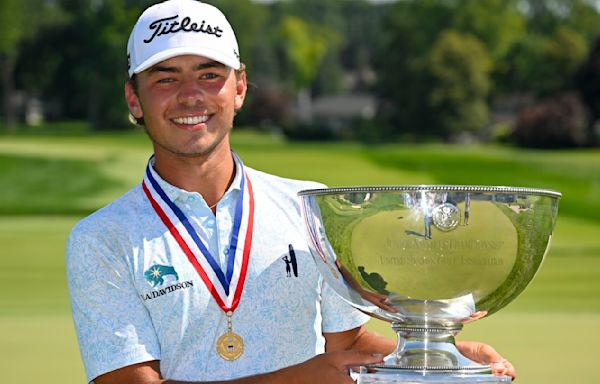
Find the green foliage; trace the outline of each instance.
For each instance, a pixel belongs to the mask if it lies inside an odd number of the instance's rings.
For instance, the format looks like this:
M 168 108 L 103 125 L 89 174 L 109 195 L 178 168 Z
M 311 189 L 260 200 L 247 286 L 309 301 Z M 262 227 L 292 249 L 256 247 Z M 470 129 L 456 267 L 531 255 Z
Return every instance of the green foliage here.
M 126 45 L 129 33 L 139 13 L 139 7 L 124 7 L 121 0 L 107 0 L 92 6 L 92 2 L 66 2 L 65 8 L 69 13 L 70 19 L 66 22 L 41 27 L 39 35 L 23 46 L 18 65 L 20 69 L 18 79 L 21 87 L 35 94 L 42 95 L 47 101 L 52 101 L 72 119 L 86 119 L 95 130 L 128 126 L 127 109 L 123 101 L 123 85 L 127 77 Z
M 486 100 L 490 87 L 490 79 L 491 61 L 484 45 L 475 36 L 462 34 L 452 30 L 446 30 L 441 33 L 437 41 L 433 44 L 428 61 L 428 70 L 432 79 L 433 86 L 431 90 L 429 102 L 432 108 L 432 112 L 439 117 L 438 123 L 439 131 L 442 135 L 446 136 L 464 131 L 477 132 L 488 122 L 488 110 Z
M 381 101 L 375 128 L 369 127 L 359 137 L 372 141 L 443 138 L 463 130 L 475 131 L 486 125 L 490 100 L 518 93 L 546 95 L 573 88 L 573 74 L 585 57 L 589 45 L 600 32 L 600 14 L 595 0 L 406 0 L 383 4 L 357 0 L 294 0 L 263 3 L 250 0 L 208 0 L 223 10 L 234 27 L 251 84 L 247 106 L 275 99 L 280 102 L 263 106 L 261 113 L 250 113 L 245 107 L 236 120 L 250 126 L 272 121 L 284 127 L 289 121 L 285 108 L 298 90 L 315 97 L 343 92 L 372 93 Z M 4 101 L 13 98 L 12 79 L 20 95 L 39 97 L 45 104 L 48 119 L 86 119 L 93 129 L 125 129 L 129 126 L 122 90 L 126 75 L 126 42 L 134 22 L 144 8 L 154 2 L 149 0 L 57 0 L 5 0 L 0 5 L 0 64 L 4 77 Z M 484 102 L 473 102 L 474 97 L 460 98 L 449 95 L 459 92 L 459 82 L 448 83 L 447 76 L 433 75 L 431 58 L 438 54 L 441 35 L 448 30 L 455 30 L 463 36 L 474 36 L 484 45 L 487 58 L 476 67 L 489 67 L 490 81 Z M 4 111 L 6 121 L 24 117 L 23 107 L 19 110 Z M 460 92 L 465 95 L 471 91 L 473 77 L 467 78 Z M 455 67 L 455 77 L 469 72 Z M 475 66 L 475 58 L 461 64 Z M 447 106 L 451 98 L 453 107 Z
M 568 26 L 582 33 L 588 41 L 594 38 L 600 31 L 600 16 L 597 1 L 593 0 L 523 0 L 519 2 L 520 10 L 527 16 L 529 33 L 544 35 L 552 34 L 556 29 L 563 25 Z
M 295 89 L 304 89 L 309 86 L 316 76 L 320 62 L 326 53 L 328 42 L 332 40 L 330 32 L 325 28 L 307 24 L 303 20 L 293 16 L 285 16 L 281 22 L 280 31 L 289 65 L 294 74 L 293 78 L 293 82 Z
M 463 0 L 459 0 L 456 5 L 456 9 L 454 13 L 453 27 L 459 31 L 472 34 L 480 39 L 485 45 L 491 57 L 495 60 L 502 59 L 511 47 L 525 35 L 526 31 L 526 21 L 524 16 L 516 7 L 518 2 L 514 0 L 481 0 L 477 1 Z
M 502 82 L 501 89 L 508 90 L 532 91 L 541 95 L 545 95 L 572 88 L 575 73 L 587 55 L 588 47 L 583 37 L 579 33 L 567 26 L 561 26 L 550 36 L 532 35 L 528 36 L 515 45 L 509 53 L 507 58 L 508 68 L 504 76 L 499 77 Z
M 496 148 L 487 146 L 475 147 L 432 145 L 428 146 L 383 146 L 374 151 L 369 151 L 368 156 L 376 163 L 386 168 L 413 172 L 430 176 L 435 184 L 481 185 L 501 185 L 545 188 L 559 190 L 564 196 L 560 203 L 560 214 L 588 220 L 592 222 L 600 222 L 600 217 L 597 213 L 600 209 L 600 164 L 598 151 L 531 151 Z M 417 178 L 408 183 L 423 184 Z
M 555 31 L 545 45 L 545 57 L 549 63 L 548 68 L 545 72 L 548 74 L 551 72 L 555 74 L 555 86 L 547 85 L 545 91 L 551 91 L 561 90 L 561 86 L 573 87 L 572 80 L 575 72 L 586 56 L 588 48 L 585 40 L 579 33 L 567 26 L 562 26 Z
M 205 1 L 218 7 L 226 16 L 236 33 L 241 59 L 246 64 L 248 72 L 253 74 L 256 72 L 261 73 L 264 69 L 255 65 L 257 61 L 269 67 L 272 71 L 273 59 L 266 61 L 263 55 L 268 54 L 268 51 L 273 49 L 270 37 L 269 22 L 269 14 L 266 8 L 250 0 L 214 0 L 212 1 Z
M 0 54 L 7 55 L 13 55 L 17 53 L 17 45 L 26 33 L 25 12 L 24 2 L 21 0 L 3 0 L 0 4 L 0 35 L 3 37 L 0 40 Z
M 600 35 L 596 40 L 587 58 L 583 64 L 578 70 L 576 76 L 576 80 L 577 88 L 581 95 L 591 114 L 591 118 L 588 124 L 588 138 L 589 144 L 593 145 L 600 142 L 600 134 L 595 132 L 595 127 L 600 118 Z
M 592 42 L 600 33 L 600 14 L 598 11 L 598 3 L 594 0 L 578 0 L 571 2 L 572 6 L 568 20 L 566 20 L 565 25 L 581 34 L 587 42 Z
M 378 71 L 377 92 L 383 101 L 379 116 L 384 128 L 389 126 L 389 131 L 383 136 L 387 141 L 392 137 L 411 135 L 433 136 L 438 129 L 429 108 L 427 100 L 433 83 L 426 73 L 426 58 L 431 47 L 437 38 L 439 30 L 450 27 L 449 10 L 443 3 L 433 0 L 405 1 L 395 3 L 388 11 L 382 22 L 384 32 L 379 36 L 381 40 L 375 60 L 375 66 Z

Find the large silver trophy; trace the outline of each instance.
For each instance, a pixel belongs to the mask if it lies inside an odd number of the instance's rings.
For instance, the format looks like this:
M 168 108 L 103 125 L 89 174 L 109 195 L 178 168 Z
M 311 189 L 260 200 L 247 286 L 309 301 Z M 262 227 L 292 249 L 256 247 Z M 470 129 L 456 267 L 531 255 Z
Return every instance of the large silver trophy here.
M 557 215 L 560 192 L 528 188 L 436 185 L 432 186 L 401 186 L 337 188 L 306 190 L 300 192 L 311 252 L 326 282 L 344 299 L 359 310 L 391 323 L 398 336 L 397 348 L 382 364 L 357 368 L 358 383 L 509 383 L 511 378 L 492 376 L 490 366 L 478 364 L 461 355 L 454 343 L 454 337 L 465 324 L 496 312 L 517 297 L 533 278 L 548 250 Z

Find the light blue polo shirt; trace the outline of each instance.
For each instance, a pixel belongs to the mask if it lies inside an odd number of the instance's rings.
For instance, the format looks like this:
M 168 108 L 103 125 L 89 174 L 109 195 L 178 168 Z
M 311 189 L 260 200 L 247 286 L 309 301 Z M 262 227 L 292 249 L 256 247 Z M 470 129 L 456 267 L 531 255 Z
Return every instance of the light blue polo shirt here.
M 216 340 L 227 331 L 226 315 L 216 303 L 196 271 L 151 206 L 139 185 L 114 202 L 79 222 L 72 231 L 67 242 L 67 276 L 73 316 L 88 382 L 100 375 L 129 365 L 159 359 L 164 378 L 185 381 L 224 380 L 271 371 L 302 362 L 324 351 L 324 333 L 345 331 L 364 324 L 369 318 L 346 304 L 324 283 L 309 252 L 297 192 L 303 189 L 324 187 L 317 183 L 285 179 L 244 167 L 254 189 L 255 209 L 253 240 L 247 276 L 241 301 L 233 317 L 233 331 L 243 337 L 244 354 L 235 361 L 225 361 L 216 352 Z M 152 169 L 153 175 L 167 195 L 185 214 L 223 268 L 226 262 L 237 196 L 240 192 L 240 164 L 236 163 L 236 175 L 232 185 L 218 204 L 216 218 L 199 193 L 190 193 L 167 183 Z M 297 276 L 289 270 L 290 244 L 297 260 Z

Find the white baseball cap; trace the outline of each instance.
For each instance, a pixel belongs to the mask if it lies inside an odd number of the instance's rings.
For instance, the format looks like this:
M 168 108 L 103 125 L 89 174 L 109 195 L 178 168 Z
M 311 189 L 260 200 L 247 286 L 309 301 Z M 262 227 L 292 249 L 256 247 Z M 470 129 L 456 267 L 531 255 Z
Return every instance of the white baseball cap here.
M 169 0 L 154 5 L 145 10 L 139 18 L 132 31 L 128 43 L 128 69 L 129 77 L 143 71 L 160 62 L 177 56 L 189 54 L 203 56 L 221 63 L 236 70 L 241 68 L 237 41 L 233 29 L 222 12 L 214 6 L 193 0 Z

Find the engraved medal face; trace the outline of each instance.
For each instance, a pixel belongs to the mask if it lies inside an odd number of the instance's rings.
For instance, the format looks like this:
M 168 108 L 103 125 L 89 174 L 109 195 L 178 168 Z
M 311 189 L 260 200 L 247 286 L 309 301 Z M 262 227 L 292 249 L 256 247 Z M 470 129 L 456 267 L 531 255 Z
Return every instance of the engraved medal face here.
M 220 357 L 228 361 L 232 361 L 238 359 L 243 353 L 244 349 L 244 345 L 242 337 L 234 333 L 229 331 L 220 337 L 217 341 L 216 346 L 217 352 Z
M 445 203 L 435 207 L 432 213 L 432 217 L 435 227 L 442 231 L 447 232 L 452 230 L 456 228 L 459 224 L 461 215 L 460 210 L 453 204 L 449 203 Z

